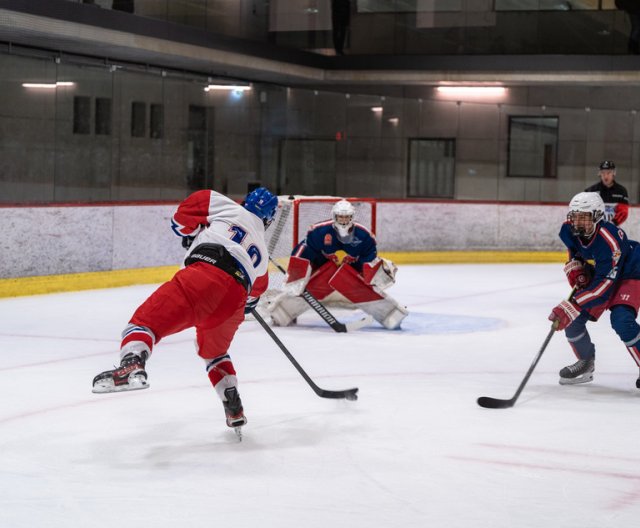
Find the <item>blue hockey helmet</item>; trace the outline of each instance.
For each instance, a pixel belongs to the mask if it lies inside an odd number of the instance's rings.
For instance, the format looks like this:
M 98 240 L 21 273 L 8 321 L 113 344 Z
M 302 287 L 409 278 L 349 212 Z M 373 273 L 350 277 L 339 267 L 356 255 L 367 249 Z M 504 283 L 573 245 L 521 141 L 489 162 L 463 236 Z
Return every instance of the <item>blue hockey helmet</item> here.
M 244 200 L 243 205 L 247 210 L 262 219 L 266 228 L 274 219 L 276 214 L 278 204 L 278 200 L 277 196 L 273 195 L 269 190 L 264 187 L 259 187 L 249 193 Z

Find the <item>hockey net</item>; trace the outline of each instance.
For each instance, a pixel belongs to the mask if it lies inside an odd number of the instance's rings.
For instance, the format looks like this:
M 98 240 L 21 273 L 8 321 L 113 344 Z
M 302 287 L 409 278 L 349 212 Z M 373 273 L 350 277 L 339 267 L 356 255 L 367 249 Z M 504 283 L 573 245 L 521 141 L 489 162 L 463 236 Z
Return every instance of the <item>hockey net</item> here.
M 286 270 L 291 253 L 296 244 L 305 237 L 307 232 L 311 226 L 320 222 L 331 219 L 331 211 L 334 204 L 342 198 L 330 196 L 279 196 L 278 210 L 273 223 L 266 231 L 266 239 L 270 257 Z M 374 234 L 376 230 L 376 203 L 374 199 L 352 198 L 346 198 L 354 206 L 355 212 L 354 221 L 362 225 Z M 269 288 L 265 296 L 267 301 L 279 293 L 284 283 L 285 274 L 272 263 L 269 264 Z

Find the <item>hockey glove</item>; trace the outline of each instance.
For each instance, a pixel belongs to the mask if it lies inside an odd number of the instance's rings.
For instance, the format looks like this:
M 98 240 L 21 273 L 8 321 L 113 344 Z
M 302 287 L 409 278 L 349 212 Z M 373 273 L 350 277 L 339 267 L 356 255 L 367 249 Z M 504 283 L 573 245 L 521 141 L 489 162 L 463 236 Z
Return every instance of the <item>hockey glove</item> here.
M 577 259 L 572 259 L 565 264 L 564 271 L 567 277 L 569 283 L 572 288 L 582 289 L 588 285 L 593 275 L 593 267 L 589 264 Z
M 260 298 L 259 296 L 257 297 L 248 297 L 245 306 L 244 310 L 244 314 L 246 315 L 250 313 L 257 307 Z
M 552 322 L 556 323 L 556 330 L 558 331 L 563 330 L 573 322 L 580 314 L 580 307 L 569 301 L 563 300 L 554 308 L 548 318 Z
M 615 208 L 615 212 L 614 216 L 612 220 L 615 225 L 618 226 L 622 224 L 626 220 L 628 216 L 629 206 L 623 203 L 618 203 Z
M 185 236 L 183 237 L 182 238 L 182 247 L 186 249 L 189 249 L 191 246 L 195 238 L 196 237 L 189 236 Z
M 334 253 L 327 254 L 323 252 L 324 257 L 329 261 L 330 261 L 336 264 L 336 265 L 340 265 L 340 260 L 339 256 Z
M 394 263 L 389 260 L 382 258 L 376 258 L 376 259 L 363 265 L 362 275 L 365 283 L 379 288 L 383 290 L 395 283 L 395 277 L 397 270 L 397 268 Z

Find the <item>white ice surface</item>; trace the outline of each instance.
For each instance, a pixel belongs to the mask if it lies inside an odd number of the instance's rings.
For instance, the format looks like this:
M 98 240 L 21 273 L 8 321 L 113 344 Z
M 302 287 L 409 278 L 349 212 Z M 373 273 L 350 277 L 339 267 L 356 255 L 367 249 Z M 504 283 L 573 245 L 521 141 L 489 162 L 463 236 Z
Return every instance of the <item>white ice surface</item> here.
M 475 405 L 478 395 L 511 398 L 550 328 L 546 315 L 569 292 L 560 265 L 401 266 L 392 294 L 412 311 L 402 331 L 387 331 L 378 326 L 347 334 L 335 334 L 313 313 L 303 316 L 298 327 L 274 329 L 319 386 L 331 389 L 360 387 L 358 402 L 326 400 L 316 396 L 255 321 L 244 322 L 230 350 L 239 375 L 241 394 L 249 421 L 241 444 L 224 424 L 223 410 L 194 351 L 192 330 L 168 338 L 158 345 L 148 365 L 150 390 L 104 395 L 91 394 L 91 378 L 118 361 L 119 334 L 136 306 L 154 290 L 153 285 L 0 300 L 0 527 L 92 528 L 121 526 L 176 527 L 358 527 L 555 527 L 631 527 L 640 524 L 640 391 L 634 388 L 638 370 L 605 318 L 590 327 L 599 352 L 594 383 L 581 386 L 559 386 L 557 370 L 575 360 L 563 335 L 555 335 L 515 408 L 489 411 Z

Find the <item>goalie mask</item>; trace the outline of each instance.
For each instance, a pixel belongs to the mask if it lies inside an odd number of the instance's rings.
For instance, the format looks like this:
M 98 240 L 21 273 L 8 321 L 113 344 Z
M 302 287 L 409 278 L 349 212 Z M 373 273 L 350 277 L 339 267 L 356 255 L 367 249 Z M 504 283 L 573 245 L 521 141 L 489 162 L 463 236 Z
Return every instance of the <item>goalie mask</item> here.
M 333 224 L 340 238 L 347 238 L 353 230 L 355 210 L 352 204 L 346 200 L 340 200 L 333 206 L 332 211 Z
M 574 235 L 585 237 L 591 237 L 595 231 L 596 225 L 603 220 L 605 212 L 605 205 L 599 193 L 595 192 L 581 192 L 573 197 L 569 204 L 569 212 L 567 217 Z

